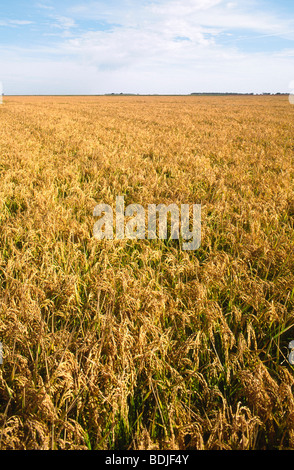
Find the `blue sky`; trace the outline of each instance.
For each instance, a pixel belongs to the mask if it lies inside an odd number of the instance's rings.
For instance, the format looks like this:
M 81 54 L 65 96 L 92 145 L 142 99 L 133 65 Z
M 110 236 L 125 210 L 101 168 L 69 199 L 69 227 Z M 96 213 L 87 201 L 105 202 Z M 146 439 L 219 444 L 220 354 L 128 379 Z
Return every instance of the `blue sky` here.
M 0 0 L 0 79 L 6 94 L 76 94 L 133 93 L 184 94 L 194 92 L 289 92 L 290 83 L 294 81 L 294 4 L 293 0 L 176 0 L 91 0 L 87 1 L 75 0 L 41 0 L 37 1 L 11 0 Z

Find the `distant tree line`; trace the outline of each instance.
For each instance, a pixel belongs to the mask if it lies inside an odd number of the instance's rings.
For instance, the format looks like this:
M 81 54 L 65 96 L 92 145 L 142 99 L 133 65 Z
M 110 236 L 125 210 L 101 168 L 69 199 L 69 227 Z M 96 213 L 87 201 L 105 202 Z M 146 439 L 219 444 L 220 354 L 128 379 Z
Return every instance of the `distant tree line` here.
M 229 92 L 225 93 L 215 92 L 199 92 L 201 93 L 196 92 L 195 93 L 191 93 L 192 96 L 232 96 L 240 95 L 243 96 L 261 96 L 268 95 L 272 96 L 281 95 L 289 95 L 286 93 L 279 93 L 281 92 L 275 93 L 270 93 L 266 92 L 262 93 L 237 93 Z

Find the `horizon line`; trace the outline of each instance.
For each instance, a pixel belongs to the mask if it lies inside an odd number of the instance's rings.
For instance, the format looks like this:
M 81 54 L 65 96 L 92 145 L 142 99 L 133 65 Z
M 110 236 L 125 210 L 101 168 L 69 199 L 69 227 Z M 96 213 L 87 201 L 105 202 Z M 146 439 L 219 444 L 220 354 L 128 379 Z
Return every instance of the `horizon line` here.
M 289 92 L 260 92 L 262 93 L 254 92 L 194 92 L 190 93 L 167 93 L 169 94 L 161 93 L 96 93 L 83 94 L 77 93 L 78 94 L 69 93 L 71 94 L 56 93 L 52 94 L 48 93 L 44 94 L 45 93 L 35 94 L 30 93 L 24 94 L 23 93 L 17 94 L 19 93 L 8 94 L 2 93 L 2 96 L 10 97 L 19 96 L 184 96 L 219 95 L 228 95 L 263 96 L 288 95 L 289 95 Z

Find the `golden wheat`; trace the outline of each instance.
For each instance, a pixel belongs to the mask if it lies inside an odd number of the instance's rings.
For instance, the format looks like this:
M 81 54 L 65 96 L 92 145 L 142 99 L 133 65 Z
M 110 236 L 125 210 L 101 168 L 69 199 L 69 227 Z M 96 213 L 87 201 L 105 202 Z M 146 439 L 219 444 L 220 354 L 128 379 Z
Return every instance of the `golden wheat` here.
M 7 97 L 0 109 L 0 195 L 1 199 L 0 266 L 0 340 L 3 344 L 4 357 L 0 370 L 0 449 L 294 449 L 293 367 L 287 362 L 287 344 L 294 334 L 294 254 L 293 249 L 294 191 L 294 109 L 285 97 L 138 97 Z M 93 235 L 93 208 L 100 203 L 114 205 L 117 195 L 124 195 L 127 204 L 180 203 L 202 205 L 202 243 L 199 250 L 186 253 L 175 240 L 94 240 Z

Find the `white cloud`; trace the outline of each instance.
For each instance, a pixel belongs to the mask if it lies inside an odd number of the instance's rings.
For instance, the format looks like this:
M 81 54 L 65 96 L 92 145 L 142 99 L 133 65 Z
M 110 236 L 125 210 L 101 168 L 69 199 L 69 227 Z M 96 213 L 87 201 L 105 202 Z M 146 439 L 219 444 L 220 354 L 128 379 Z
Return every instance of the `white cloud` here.
M 69 8 L 60 15 L 48 13 L 49 24 L 59 31 L 58 41 L 45 47 L 13 48 L 6 49 L 7 55 L 0 55 L 0 69 L 6 73 L 5 89 L 13 91 L 26 86 L 37 93 L 82 93 L 132 92 L 137 93 L 188 93 L 196 91 L 250 91 L 255 92 L 287 90 L 289 81 L 294 78 L 293 50 L 289 49 L 275 53 L 256 53 L 240 51 L 235 32 L 247 30 L 250 36 L 284 35 L 293 28 L 291 18 L 280 18 L 269 11 L 263 11 L 262 15 L 257 15 L 256 2 L 251 0 L 245 4 L 239 0 L 231 2 L 220 0 L 158 0 L 151 3 L 146 2 L 109 0 L 107 4 L 92 2 Z M 106 31 L 100 26 L 90 32 L 86 22 L 91 20 L 91 30 L 95 20 L 108 22 Z M 227 36 L 227 44 L 223 43 Z
M 237 3 L 233 2 L 228 2 L 226 5 L 227 8 L 230 9 L 235 8 L 237 5 Z
M 39 2 L 40 3 L 36 3 L 36 7 L 40 9 L 49 10 L 54 10 L 54 7 L 49 5 L 47 5 L 43 3 Z
M 15 19 L 11 20 L 10 19 L 6 20 L 0 20 L 0 26 L 11 26 L 9 27 L 22 26 L 29 25 L 33 24 L 33 21 L 21 20 Z
M 188 72 L 193 69 L 195 63 L 207 64 L 207 59 L 218 62 L 234 60 L 238 57 L 245 58 L 237 50 L 237 41 L 231 38 L 226 46 L 218 45 L 218 35 L 233 29 L 239 29 L 277 35 L 277 30 L 285 31 L 285 26 L 289 27 L 287 20 L 281 21 L 274 16 L 266 13 L 261 17 L 257 17 L 255 12 L 236 11 L 236 2 L 233 8 L 226 9 L 227 3 L 222 0 L 162 0 L 162 1 L 132 9 L 128 16 L 125 11 L 120 20 L 125 22 L 119 26 L 114 26 L 108 31 L 96 31 L 86 32 L 65 41 L 60 48 L 65 53 L 77 57 L 101 70 L 108 69 L 112 70 L 132 66 L 156 67 L 159 71 L 164 67 L 174 68 L 176 66 L 181 67 Z M 92 4 L 93 15 L 97 14 L 97 5 Z M 82 11 L 86 14 L 86 8 L 81 6 Z M 182 37 L 186 41 L 178 41 Z
M 52 18 L 54 21 L 52 24 L 52 26 L 56 27 L 63 30 L 67 30 L 72 28 L 76 26 L 76 21 L 71 18 L 63 16 L 55 15 L 53 16 L 52 14 Z

